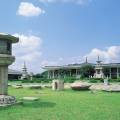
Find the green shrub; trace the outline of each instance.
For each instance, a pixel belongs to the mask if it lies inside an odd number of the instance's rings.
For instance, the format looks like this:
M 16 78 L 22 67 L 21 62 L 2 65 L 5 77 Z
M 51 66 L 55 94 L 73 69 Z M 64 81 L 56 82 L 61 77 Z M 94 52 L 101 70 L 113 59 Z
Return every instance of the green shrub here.
M 53 80 L 52 79 L 48 79 L 40 78 L 36 79 L 38 78 L 34 78 L 33 80 L 29 80 L 29 79 L 22 80 L 22 83 L 49 83 Z
M 91 80 L 90 78 L 89 83 L 98 83 L 98 80 L 92 79 Z
M 103 84 L 104 80 L 103 78 L 92 78 L 88 81 L 91 83 L 101 83 L 102 82 Z
M 68 83 L 72 83 L 77 79 L 74 77 L 66 77 L 62 79 L 65 81 L 63 82 Z
M 31 80 L 26 79 L 22 80 L 22 83 L 33 83 L 35 81 Z
M 120 78 L 116 78 L 118 79 L 109 79 L 109 82 L 120 82 Z

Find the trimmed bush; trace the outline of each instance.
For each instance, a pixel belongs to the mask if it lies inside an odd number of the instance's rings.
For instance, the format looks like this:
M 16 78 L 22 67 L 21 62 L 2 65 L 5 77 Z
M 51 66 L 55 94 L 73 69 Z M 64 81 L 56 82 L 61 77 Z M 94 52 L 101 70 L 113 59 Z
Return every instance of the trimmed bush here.
M 27 80 L 29 79 L 25 80 L 27 79 L 23 80 L 22 79 L 22 83 L 48 83 L 52 82 L 52 79 L 47 79 L 41 78 L 37 79 L 37 77 L 35 80 L 35 78 L 32 80 Z
M 120 78 L 116 78 L 118 79 L 109 79 L 109 82 L 120 82 Z
M 102 78 L 93 78 L 88 81 L 91 83 L 103 83 L 104 81 L 104 79 Z
M 72 83 L 77 80 L 76 79 L 75 77 L 66 77 L 62 79 L 65 81 L 63 82 L 68 83 Z

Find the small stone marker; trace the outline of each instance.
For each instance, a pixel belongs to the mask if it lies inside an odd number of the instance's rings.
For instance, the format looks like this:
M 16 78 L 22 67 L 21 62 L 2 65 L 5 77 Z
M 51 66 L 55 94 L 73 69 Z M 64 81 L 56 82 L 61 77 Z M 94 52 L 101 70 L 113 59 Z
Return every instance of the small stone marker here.
M 64 82 L 61 80 L 53 80 L 52 85 L 52 90 L 63 90 L 64 88 Z
M 41 85 L 32 85 L 31 84 L 30 89 L 41 89 L 42 88 Z
M 12 85 L 12 87 L 18 89 L 23 88 L 23 86 L 17 85 Z
M 108 78 L 108 76 L 105 80 L 104 78 L 104 84 L 105 86 L 109 85 Z
M 39 100 L 39 98 L 35 97 L 23 97 L 22 100 L 35 101 Z

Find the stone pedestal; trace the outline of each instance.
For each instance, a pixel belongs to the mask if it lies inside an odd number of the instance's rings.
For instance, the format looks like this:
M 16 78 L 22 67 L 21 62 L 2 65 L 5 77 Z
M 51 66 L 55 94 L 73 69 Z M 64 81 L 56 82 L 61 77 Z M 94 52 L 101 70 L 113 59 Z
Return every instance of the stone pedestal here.
M 64 88 L 64 82 L 61 80 L 53 80 L 52 85 L 52 90 L 63 90 Z
M 0 66 L 0 95 L 7 95 L 7 89 L 8 81 L 7 83 L 8 79 L 8 67 L 6 66 Z
M 8 66 L 0 66 L 0 106 L 6 106 L 11 105 L 16 103 L 16 101 L 15 97 L 11 96 L 8 95 Z
M 15 104 L 16 100 L 15 101 L 15 97 L 11 96 L 8 95 L 8 65 L 12 64 L 13 61 L 14 63 L 15 58 L 13 56 L 7 55 L 1 55 L 0 53 L 0 106 L 5 106 L 13 104 Z
M 12 105 L 16 103 L 16 100 L 14 96 L 4 95 L 0 95 L 0 106 L 5 106 Z

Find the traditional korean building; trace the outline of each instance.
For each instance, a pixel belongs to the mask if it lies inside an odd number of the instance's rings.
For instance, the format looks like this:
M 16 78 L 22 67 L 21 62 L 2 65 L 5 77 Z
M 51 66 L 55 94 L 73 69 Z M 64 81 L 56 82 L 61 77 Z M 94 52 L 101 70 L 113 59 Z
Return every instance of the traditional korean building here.
M 17 70 L 9 69 L 8 70 L 8 79 L 11 80 L 17 80 L 21 78 L 22 74 L 22 72 Z
M 96 64 L 92 63 L 88 63 L 87 59 L 86 58 L 86 62 L 79 64 L 71 64 L 60 66 L 44 66 L 43 69 L 45 69 L 48 73 L 48 79 L 53 79 L 67 76 L 71 77 L 80 78 L 81 74 L 80 71 L 81 67 L 86 65 L 90 65 L 94 66 L 95 72 L 93 77 L 96 78 L 102 78 L 106 77 L 113 78 L 115 79 L 120 77 L 120 63 L 110 63 L 106 64 L 102 63 L 102 62 L 99 57 L 98 55 L 98 61 L 97 59 Z M 64 71 L 62 74 L 61 71 Z

